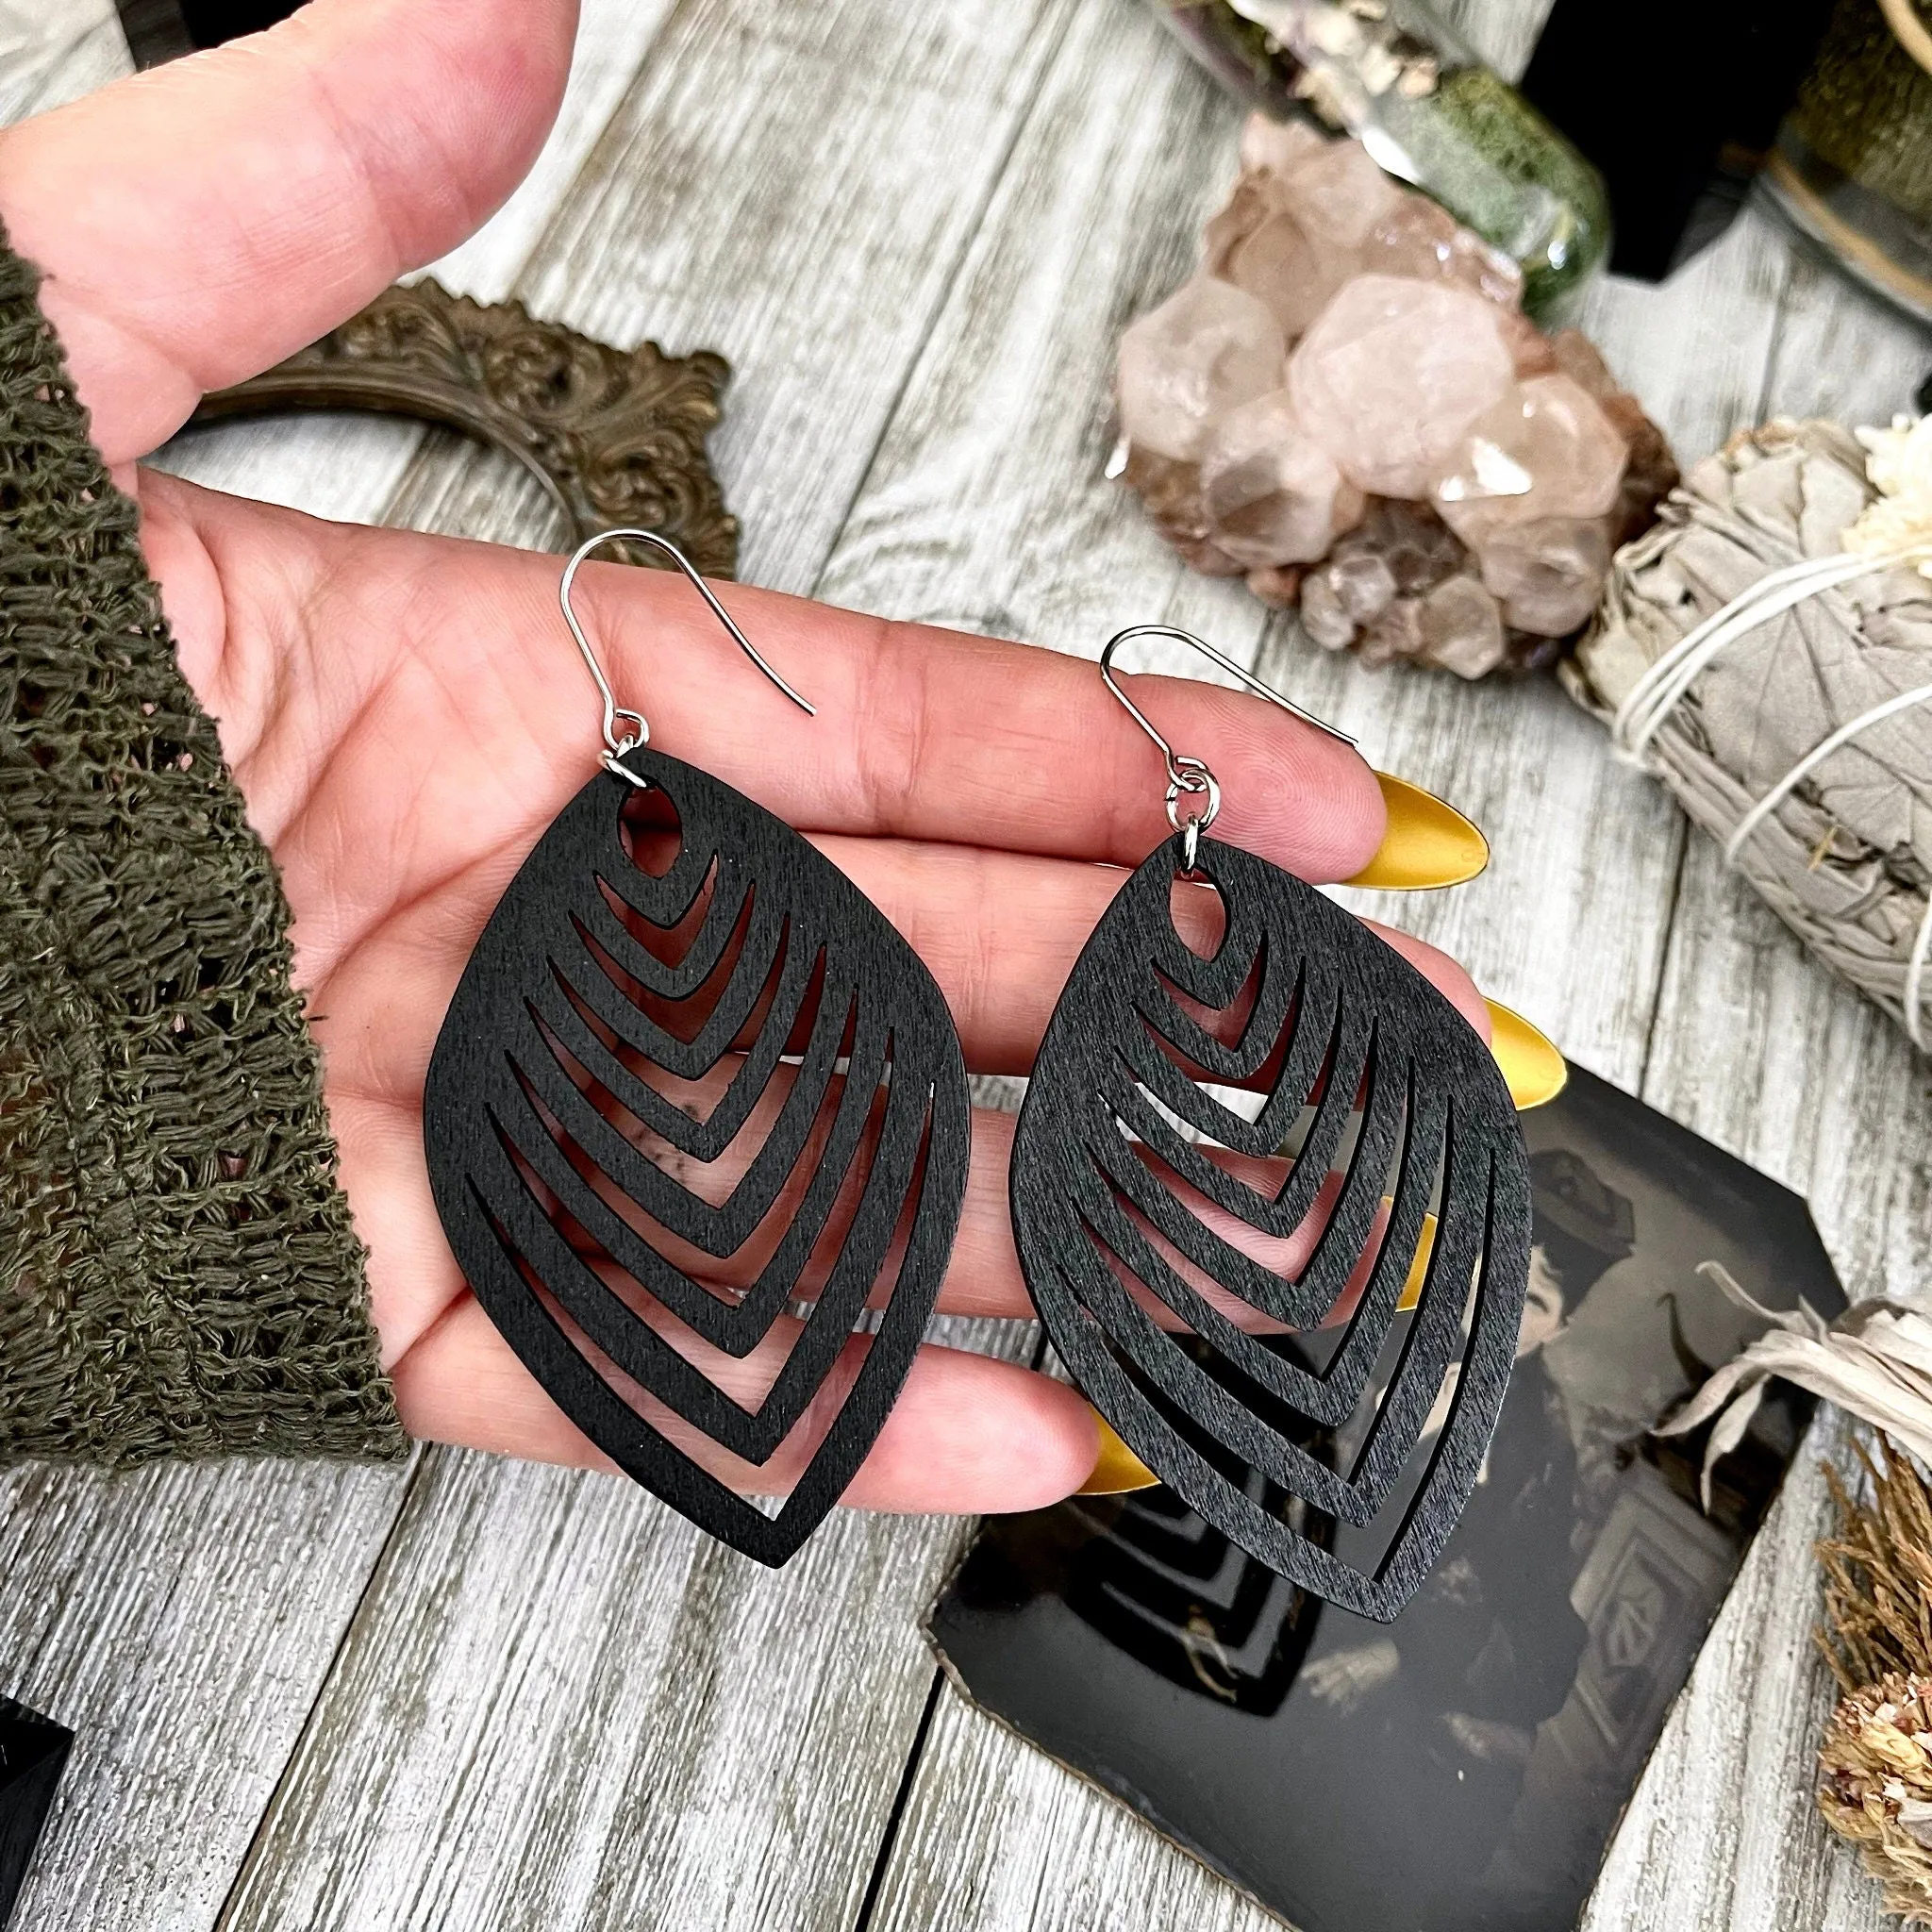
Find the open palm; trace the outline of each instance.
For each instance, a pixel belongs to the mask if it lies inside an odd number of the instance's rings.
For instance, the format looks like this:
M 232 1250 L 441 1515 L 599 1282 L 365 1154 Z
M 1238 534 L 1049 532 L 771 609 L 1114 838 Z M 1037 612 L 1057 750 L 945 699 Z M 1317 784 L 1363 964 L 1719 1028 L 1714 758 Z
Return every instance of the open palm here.
M 556 610 L 557 559 L 504 548 L 325 524 L 134 468 L 184 421 L 203 391 L 263 369 L 353 312 L 399 274 L 451 248 L 509 192 L 541 142 L 568 68 L 574 0 L 319 0 L 272 33 L 143 75 L 0 136 L 0 211 L 16 247 L 44 269 L 43 307 L 62 337 L 100 449 L 142 507 L 142 538 L 191 684 L 208 709 L 293 908 L 297 969 L 325 1054 L 326 1100 L 357 1225 L 369 1249 L 374 1311 L 406 1424 L 415 1434 L 567 1462 L 602 1460 L 536 1387 L 468 1293 L 433 1211 L 421 1144 L 421 1091 L 432 1042 L 467 956 L 504 887 L 546 824 L 594 769 L 596 706 Z M 1163 833 L 1158 759 L 1086 664 L 1047 652 L 878 620 L 744 588 L 724 592 L 744 630 L 819 708 L 807 720 L 752 672 L 680 579 L 608 565 L 585 570 L 580 603 L 621 698 L 649 711 L 654 743 L 737 786 L 812 839 L 884 911 L 935 973 L 974 1072 L 1024 1074 L 1074 958 L 1122 878 Z M 1091 1411 L 1061 1385 L 1006 1363 L 928 1346 L 847 1500 L 897 1508 L 1017 1509 L 1063 1496 L 1088 1475 L 1098 1443 Z M 1384 813 L 1373 774 L 1347 748 L 1237 692 L 1174 681 L 1144 698 L 1178 743 L 1211 754 L 1228 798 L 1223 834 L 1317 882 L 1354 874 L 1377 847 Z M 941 1308 L 1018 1318 L 1028 1310 L 1006 1218 L 1007 1117 L 978 1114 L 966 1207 Z M 1481 1026 L 1483 1004 L 1453 963 L 1407 939 L 1395 941 Z M 748 1486 L 784 1487 L 805 1441 L 757 1474 L 710 1458 Z M 748 1393 L 766 1371 L 757 1357 L 735 1367 Z

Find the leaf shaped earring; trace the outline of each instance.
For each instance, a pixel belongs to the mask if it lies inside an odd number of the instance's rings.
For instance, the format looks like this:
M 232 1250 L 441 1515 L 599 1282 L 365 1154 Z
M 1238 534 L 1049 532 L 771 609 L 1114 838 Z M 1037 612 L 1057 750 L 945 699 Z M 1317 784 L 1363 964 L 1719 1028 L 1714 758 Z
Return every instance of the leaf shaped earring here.
M 576 572 L 593 548 L 619 537 L 654 545 L 680 568 L 739 646 L 794 704 L 812 709 L 761 658 L 682 553 L 654 532 L 609 530 L 578 548 L 561 576 L 561 610 L 603 701 L 604 767 L 561 811 L 514 876 L 472 953 L 436 1042 L 425 1091 L 425 1137 L 432 1189 L 448 1240 L 482 1307 L 561 1410 L 632 1477 L 715 1536 L 766 1563 L 783 1563 L 839 1498 L 874 1441 L 911 1365 L 938 1293 L 959 1219 L 967 1167 L 970 1106 L 961 1049 L 941 991 L 911 948 L 872 903 L 800 835 L 731 787 L 649 746 L 645 719 L 618 705 L 570 601 Z M 675 1421 L 752 1465 L 767 1463 L 807 1412 L 833 1417 L 785 1503 L 771 1514 L 741 1498 L 674 1440 Z
M 1526 1158 L 1507 1083 L 1479 1038 L 1440 991 L 1365 926 L 1280 867 L 1206 836 L 1220 811 L 1220 786 L 1203 759 L 1175 751 L 1115 680 L 1112 657 L 1131 638 L 1160 635 L 1197 648 L 1262 696 L 1331 732 L 1199 638 L 1146 625 L 1112 638 L 1099 660 L 1103 679 L 1165 757 L 1172 832 L 1116 895 L 1080 955 L 1046 1031 L 1016 1131 L 1010 1175 L 1012 1222 L 1025 1280 L 1052 1341 L 1076 1383 L 1132 1450 L 1209 1524 L 1292 1582 L 1359 1614 L 1390 1621 L 1427 1573 L 1476 1483 L 1511 1369 L 1528 1274 L 1530 1201 Z M 1175 883 L 1217 894 L 1224 929 L 1208 958 L 1192 949 L 1174 924 Z M 1258 1257 L 1313 1241 L 1298 1267 L 1276 1269 Z M 1408 1308 L 1432 1207 L 1438 1223 L 1412 1312 Z

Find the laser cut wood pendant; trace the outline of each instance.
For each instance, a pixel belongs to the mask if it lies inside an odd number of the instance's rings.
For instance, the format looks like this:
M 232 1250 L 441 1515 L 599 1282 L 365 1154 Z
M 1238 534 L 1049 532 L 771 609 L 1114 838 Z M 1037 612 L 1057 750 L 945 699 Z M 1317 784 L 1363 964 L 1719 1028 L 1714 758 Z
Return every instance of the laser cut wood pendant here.
M 1194 866 L 1220 891 L 1226 929 L 1211 959 L 1196 955 L 1175 930 L 1170 901 L 1186 842 L 1183 833 L 1158 846 L 1112 902 L 1080 956 L 1047 1030 L 1017 1129 L 1010 1183 L 1015 1237 L 1027 1284 L 1053 1342 L 1077 1383 L 1138 1456 L 1210 1524 L 1292 1582 L 1364 1616 L 1391 1620 L 1429 1569 L 1473 1491 L 1507 1387 L 1528 1274 L 1530 1204 L 1526 1158 L 1507 1085 L 1477 1035 L 1435 988 L 1359 923 L 1288 873 L 1235 847 L 1201 836 Z M 1335 1523 L 1341 1538 L 1304 1535 L 1190 1442 L 1177 1419 Z M 1290 1238 L 1314 1214 L 1320 1239 L 1292 1276 L 1273 1272 L 1216 1230 L 1224 1215 L 1267 1239 Z M 1325 1367 L 1304 1367 L 1229 1317 L 1226 1294 L 1277 1325 L 1311 1332 L 1336 1321 Z M 1278 1190 L 1265 1193 L 1216 1160 L 1175 1122 L 1238 1157 L 1273 1158 L 1302 1121 L 1307 1134 Z M 1439 1224 L 1418 1304 L 1401 1332 L 1397 1310 L 1433 1197 Z M 1278 1424 L 1280 1403 L 1333 1434 L 1341 1446 L 1323 1458 Z M 1392 1517 L 1381 1552 L 1362 1567 L 1327 1543 L 1381 1524 Z M 1209 1084 L 1266 1093 L 1253 1121 L 1217 1099 Z M 1158 1325 L 1147 1297 L 1170 1309 L 1185 1332 Z
M 604 770 L 563 809 L 509 885 L 469 961 L 437 1041 L 426 1082 L 424 1127 L 433 1191 L 449 1241 L 480 1303 L 533 1374 L 577 1426 L 638 1481 L 712 1534 L 767 1563 L 784 1562 L 839 1498 L 874 1441 L 911 1364 L 946 1267 L 965 1189 L 970 1109 L 961 1049 L 939 989 L 911 948 L 870 901 L 797 833 L 730 787 L 675 758 L 636 747 L 621 761 L 675 810 L 677 851 L 659 875 L 626 849 L 624 815 L 638 788 Z M 834 1377 L 851 1375 L 829 1427 L 781 1508 L 768 1516 L 688 1456 L 639 1405 L 637 1391 L 747 1463 L 766 1463 Z M 702 1368 L 707 1350 L 760 1359 L 791 1342 L 763 1399 L 746 1407 Z M 882 1307 L 866 1306 L 889 1274 Z

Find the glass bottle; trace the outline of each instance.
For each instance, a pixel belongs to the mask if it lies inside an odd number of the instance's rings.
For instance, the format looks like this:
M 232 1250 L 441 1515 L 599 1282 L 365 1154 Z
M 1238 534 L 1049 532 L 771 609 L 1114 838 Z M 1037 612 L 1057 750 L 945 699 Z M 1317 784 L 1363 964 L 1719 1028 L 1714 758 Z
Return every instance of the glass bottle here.
M 1920 318 L 1932 322 L 1932 34 L 1910 0 L 1838 0 L 1818 54 L 1781 132 L 1765 177 L 1774 199 L 1798 226 L 1830 249 L 1850 272 Z
M 1168 25 L 1198 59 L 1242 101 L 1278 118 L 1307 115 L 1330 132 L 1356 137 L 1386 172 L 1431 195 L 1464 225 L 1522 264 L 1525 310 L 1545 325 L 1562 319 L 1608 253 L 1609 215 L 1603 182 L 1590 163 L 1421 0 L 1152 0 Z

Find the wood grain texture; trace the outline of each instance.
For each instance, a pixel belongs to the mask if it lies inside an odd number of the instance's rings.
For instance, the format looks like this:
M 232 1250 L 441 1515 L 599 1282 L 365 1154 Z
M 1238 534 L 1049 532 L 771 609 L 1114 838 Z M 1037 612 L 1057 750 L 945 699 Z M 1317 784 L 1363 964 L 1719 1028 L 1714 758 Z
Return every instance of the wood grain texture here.
M 0 1474 L 0 1688 L 69 1724 L 77 1734 L 70 1767 L 13 1924 L 13 1932 L 208 1931 L 321 1688 L 398 1507 L 405 1472 L 265 1462 L 159 1470 L 120 1478 L 31 1465 Z
M 712 452 L 746 533 L 740 574 L 758 582 L 802 590 L 816 575 L 985 202 L 1068 2 L 1041 0 L 992 9 L 963 0 L 908 9 L 866 0 L 812 6 L 747 0 L 693 0 L 672 15 L 639 82 L 612 120 L 517 289 L 534 309 L 621 344 L 647 335 L 674 351 L 715 347 L 737 370 Z
M 952 1548 L 950 1525 L 841 1514 L 779 1574 L 717 1546 L 643 1494 L 613 1479 L 508 1465 L 478 1456 L 435 1451 L 223 1923 L 225 1932 L 275 1927 L 673 1927 L 847 1925 L 855 1920 L 891 1799 L 924 1704 L 931 1665 L 913 1624 Z
M 1766 414 L 1821 415 L 1853 423 L 1884 425 L 1899 411 L 1913 412 L 1913 394 L 1932 368 L 1932 331 L 1848 282 L 1806 243 L 1794 242 L 1768 203 L 1753 214 L 1773 227 L 1791 254 L 1765 379 Z
M 0 125 L 9 125 L 64 104 L 132 71 L 132 62 L 113 0 L 16 0 L 0 26 Z

